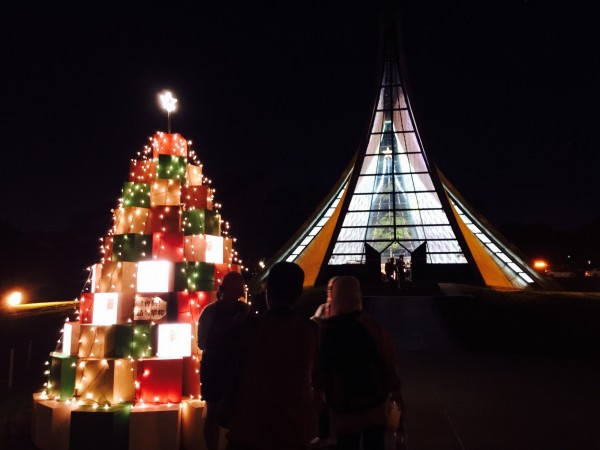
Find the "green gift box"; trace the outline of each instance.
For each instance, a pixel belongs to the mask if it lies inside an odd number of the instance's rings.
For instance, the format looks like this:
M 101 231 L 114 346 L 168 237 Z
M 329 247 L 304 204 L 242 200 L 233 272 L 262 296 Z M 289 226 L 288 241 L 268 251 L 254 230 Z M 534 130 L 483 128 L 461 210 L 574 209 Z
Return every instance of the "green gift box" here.
M 215 291 L 215 271 L 214 264 L 203 262 L 184 262 L 180 263 L 175 263 L 175 291 Z
M 134 234 L 122 234 L 114 236 L 113 241 L 112 255 L 111 257 L 112 261 L 129 261 L 136 262 L 142 260 L 148 260 L 152 258 L 152 235 Z
M 145 183 L 125 182 L 122 189 L 122 203 L 123 207 L 130 207 L 135 206 L 139 207 L 150 208 L 150 198 L 151 184 Z
M 133 324 L 132 355 L 135 358 L 150 357 L 156 355 L 157 341 L 157 326 L 149 323 L 145 324 Z
M 217 236 L 221 236 L 221 218 L 220 214 L 216 213 L 217 212 L 211 210 L 207 210 L 205 218 L 205 234 Z
M 76 357 L 56 352 L 52 352 L 49 357 L 51 357 L 48 389 L 50 394 L 57 396 L 61 401 L 72 397 L 75 389 L 76 361 Z
M 183 216 L 182 220 L 184 235 L 188 236 L 193 235 L 204 234 L 206 229 L 205 224 L 206 216 L 208 211 L 204 209 L 195 209 L 191 210 L 187 210 L 183 211 Z
M 143 323 L 141 324 L 123 324 L 115 325 L 115 358 L 125 358 L 130 357 L 135 358 L 150 357 L 156 355 L 156 325 Z
M 191 235 L 206 234 L 220 236 L 220 222 L 221 218 L 219 214 L 212 210 L 204 209 L 193 209 L 189 210 L 183 211 L 183 227 L 184 235 L 188 236 Z
M 186 162 L 185 158 L 179 156 L 159 154 L 158 156 L 157 173 L 157 178 L 164 179 L 179 179 L 183 183 L 185 182 L 186 172 Z

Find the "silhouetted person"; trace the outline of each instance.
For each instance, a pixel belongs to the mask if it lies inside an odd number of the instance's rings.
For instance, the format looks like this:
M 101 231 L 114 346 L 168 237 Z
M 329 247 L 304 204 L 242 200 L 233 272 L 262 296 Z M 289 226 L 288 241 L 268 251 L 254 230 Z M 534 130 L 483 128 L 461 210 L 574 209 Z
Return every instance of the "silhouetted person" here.
M 310 442 L 312 448 L 319 448 L 333 443 L 334 439 L 332 440 L 329 417 L 329 409 L 323 397 L 317 406 L 318 414 L 317 436 Z M 314 320 L 321 326 L 322 322 L 330 316 L 331 308 L 331 291 L 336 281 L 339 277 L 335 276 L 330 278 L 326 287 L 326 301 L 319 306 L 311 318 Z
M 386 409 L 390 398 L 401 406 L 402 402 L 395 350 L 390 336 L 376 320 L 362 311 L 362 296 L 358 279 L 351 276 L 343 276 L 338 278 L 332 288 L 331 317 L 325 320 L 322 330 L 315 384 L 318 389 L 322 390 L 331 412 L 331 426 L 337 441 L 337 450 L 357 450 L 361 448 L 371 450 L 384 450 L 384 438 L 387 421 Z
M 239 376 L 240 386 L 229 433 L 229 449 L 260 450 L 306 450 L 312 435 L 315 418 L 311 383 L 318 345 L 318 328 L 315 322 L 294 312 L 292 306 L 302 293 L 304 273 L 297 264 L 286 262 L 279 262 L 270 269 L 267 279 L 266 295 L 268 310 L 261 316 L 249 315 L 248 322 L 247 348 L 245 363 Z
M 401 289 L 405 287 L 406 277 L 405 264 L 404 260 L 402 256 L 401 256 L 396 259 L 396 275 L 397 287 Z
M 395 280 L 396 268 L 394 258 L 390 257 L 386 262 L 384 266 L 384 269 L 388 285 L 391 291 L 395 291 L 397 286 L 396 285 L 396 278 Z
M 207 412 L 203 430 L 205 442 L 208 450 L 217 450 L 219 446 L 219 427 L 228 428 L 237 377 L 239 373 L 241 362 L 242 327 L 249 310 L 248 304 L 239 299 L 245 296 L 245 287 L 244 280 L 241 274 L 236 272 L 229 272 L 224 277 L 218 293 L 218 300 L 206 306 L 199 317 L 198 332 L 198 345 L 203 352 L 200 367 L 201 391 L 203 398 L 206 402 Z

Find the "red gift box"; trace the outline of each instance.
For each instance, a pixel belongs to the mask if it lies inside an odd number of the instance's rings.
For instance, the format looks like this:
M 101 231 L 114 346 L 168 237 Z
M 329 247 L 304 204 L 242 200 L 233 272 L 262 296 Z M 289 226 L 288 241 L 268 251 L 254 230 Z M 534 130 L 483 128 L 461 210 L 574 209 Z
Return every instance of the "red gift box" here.
M 153 233 L 152 255 L 153 259 L 166 260 L 177 262 L 184 262 L 184 238 L 183 233 L 167 232 L 159 232 L 157 233 Z
M 213 190 L 206 185 L 197 186 L 191 185 L 184 185 L 181 189 L 181 202 L 185 204 L 187 209 L 191 209 L 195 208 L 200 209 L 206 209 L 213 210 L 213 201 L 214 197 Z
M 167 359 L 155 358 L 148 358 L 135 360 L 136 374 L 136 379 L 135 383 L 136 391 L 136 402 L 151 403 L 177 403 L 181 402 L 182 394 L 183 368 L 183 362 L 182 358 Z
M 153 157 L 157 158 L 159 154 L 172 155 L 187 158 L 187 141 L 178 133 L 170 133 L 156 132 L 153 137 L 151 143 L 153 151 Z
M 175 206 L 154 206 L 152 209 L 152 220 L 150 229 L 153 233 L 160 232 L 179 232 L 181 229 L 181 213 L 179 207 Z
M 93 303 L 94 293 L 83 293 L 80 298 L 79 303 L 79 319 L 80 323 L 85 324 L 91 324 L 93 320 Z
M 182 292 L 177 292 L 178 316 L 178 321 L 183 322 L 196 323 L 204 307 L 210 303 L 216 300 L 216 292 L 197 291 L 193 292 Z
M 146 160 L 131 160 L 130 166 L 129 181 L 139 183 L 151 183 L 155 180 L 156 172 L 156 161 L 151 159 Z

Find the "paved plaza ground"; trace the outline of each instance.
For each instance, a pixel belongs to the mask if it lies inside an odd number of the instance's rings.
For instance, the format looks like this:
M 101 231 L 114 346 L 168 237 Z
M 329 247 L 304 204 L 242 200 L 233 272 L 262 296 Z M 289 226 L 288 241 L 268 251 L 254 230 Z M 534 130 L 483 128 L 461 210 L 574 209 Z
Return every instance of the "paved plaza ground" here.
M 365 295 L 365 309 L 379 320 L 391 333 L 400 359 L 405 403 L 405 425 L 408 450 L 590 450 L 600 448 L 597 407 L 600 403 L 600 321 L 600 293 L 514 294 L 472 289 L 464 286 L 440 285 L 440 291 L 430 293 L 402 292 L 397 295 Z M 1 317 L 0 330 L 1 369 L 0 378 L 0 449 L 33 449 L 30 438 L 31 392 L 40 385 L 48 352 L 53 350 L 65 317 L 71 311 L 56 311 L 35 317 Z M 7 389 L 7 358 L 10 348 L 14 349 L 15 374 L 12 389 Z

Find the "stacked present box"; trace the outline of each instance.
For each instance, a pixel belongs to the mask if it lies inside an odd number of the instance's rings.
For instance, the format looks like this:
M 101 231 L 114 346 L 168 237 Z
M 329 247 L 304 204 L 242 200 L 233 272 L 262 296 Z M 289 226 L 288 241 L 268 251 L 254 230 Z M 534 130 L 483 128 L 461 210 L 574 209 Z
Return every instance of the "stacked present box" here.
M 204 179 L 201 165 L 190 154 L 187 141 L 180 135 L 157 132 L 140 158 L 130 161 L 129 178 L 123 183 L 118 207 L 113 210 L 113 224 L 102 239 L 100 260 L 91 267 L 89 280 L 79 299 L 78 320 L 65 322 L 60 348 L 50 354 L 46 389 L 34 395 L 34 441 L 39 448 L 83 449 L 96 448 L 203 448 L 202 435 L 195 427 L 203 422 L 204 403 L 201 399 L 199 373 L 201 353 L 197 345 L 198 319 L 205 306 L 216 300 L 216 293 L 224 275 L 231 271 L 241 272 L 241 266 L 236 262 L 232 238 L 222 231 L 222 220 L 214 199 L 214 191 Z

